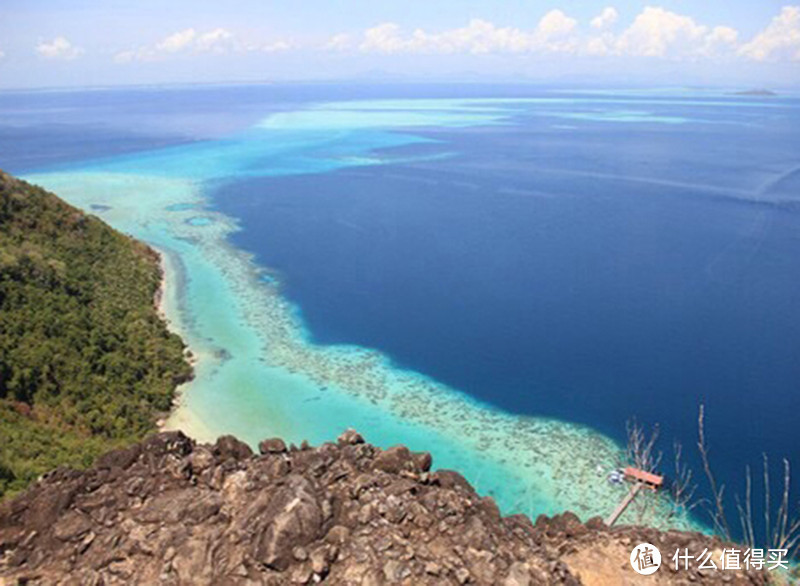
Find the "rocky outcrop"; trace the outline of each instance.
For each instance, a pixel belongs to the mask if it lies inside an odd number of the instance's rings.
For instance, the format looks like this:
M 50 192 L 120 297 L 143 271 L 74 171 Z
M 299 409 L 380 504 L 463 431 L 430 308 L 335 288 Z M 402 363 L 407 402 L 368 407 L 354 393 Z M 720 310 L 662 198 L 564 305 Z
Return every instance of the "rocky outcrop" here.
M 585 524 L 569 513 L 549 519 L 541 516 L 535 524 L 521 514 L 503 518 L 492 498 L 478 496 L 466 480 L 454 471 L 431 471 L 431 456 L 401 446 L 383 450 L 368 444 L 355 431 L 345 432 L 338 441 L 315 448 L 287 446 L 279 438 L 262 441 L 259 455 L 233 437 L 222 437 L 213 445 L 197 445 L 179 432 L 157 434 L 140 444 L 103 455 L 90 471 L 60 469 L 50 473 L 17 499 L 0 505 L 0 584 L 305 584 L 318 583 L 364 585 L 489 584 L 516 586 L 543 584 L 640 584 L 642 580 L 627 563 L 633 546 L 646 540 L 666 551 L 681 547 L 720 549 L 722 544 L 698 534 L 666 533 L 640 528 L 606 528 L 598 518 Z M 719 583 L 720 576 L 684 571 L 674 572 L 664 567 L 647 581 L 654 584 Z M 725 572 L 725 581 L 734 584 L 763 584 L 761 573 Z

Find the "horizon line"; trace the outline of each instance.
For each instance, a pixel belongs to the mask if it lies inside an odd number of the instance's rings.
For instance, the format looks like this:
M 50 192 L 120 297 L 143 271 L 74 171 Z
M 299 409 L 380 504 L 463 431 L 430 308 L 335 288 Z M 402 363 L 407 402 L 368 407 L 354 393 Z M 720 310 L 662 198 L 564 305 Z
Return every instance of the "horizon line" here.
M 470 85 L 532 86 L 545 87 L 556 90 L 561 89 L 591 88 L 612 91 L 621 91 L 646 89 L 667 91 L 682 90 L 709 91 L 767 91 L 800 92 L 800 85 L 724 85 L 713 83 L 702 85 L 694 83 L 667 85 L 658 85 L 645 82 L 632 82 L 628 84 L 606 84 L 595 82 L 564 81 L 560 82 L 531 79 L 512 79 L 504 80 L 490 79 L 483 81 L 476 79 L 450 79 L 434 80 L 426 78 L 405 78 L 399 75 L 397 79 L 372 79 L 355 76 L 336 79 L 257 80 L 183 81 L 176 81 L 141 83 L 115 83 L 104 85 L 67 85 L 0 87 L 0 94 L 9 93 L 32 93 L 94 91 L 165 89 L 216 87 L 313 85 L 410 85 L 429 86 L 446 84 L 463 86 Z

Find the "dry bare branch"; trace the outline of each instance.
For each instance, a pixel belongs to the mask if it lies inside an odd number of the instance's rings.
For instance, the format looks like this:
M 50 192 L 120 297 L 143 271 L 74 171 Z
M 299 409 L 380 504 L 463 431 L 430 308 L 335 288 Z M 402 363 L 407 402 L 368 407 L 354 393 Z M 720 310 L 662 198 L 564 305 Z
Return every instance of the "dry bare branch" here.
M 634 419 L 627 421 L 626 427 L 627 429 L 628 441 L 626 451 L 627 463 L 637 468 L 647 472 L 654 472 L 660 464 L 663 455 L 660 451 L 656 452 L 655 447 L 658 440 L 660 431 L 658 424 L 654 425 L 649 435 L 643 426 Z
M 757 532 L 753 520 L 753 510 L 752 506 L 753 492 L 752 472 L 749 465 L 745 467 L 745 494 L 743 502 L 738 494 L 734 495 L 741 528 L 742 539 L 749 548 L 766 548 L 780 550 L 787 550 L 787 557 L 793 558 L 800 554 L 800 502 L 797 511 L 793 514 L 791 510 L 791 471 L 788 459 L 783 459 L 783 482 L 780 503 L 776 511 L 772 510 L 769 460 L 765 453 L 763 457 L 764 529 L 763 534 Z M 724 503 L 724 486 L 717 487 L 710 465 L 709 452 L 706 444 L 703 423 L 703 409 L 701 405 L 699 423 L 700 451 L 706 473 L 711 489 L 715 496 L 715 508 L 711 513 L 717 532 L 727 539 L 731 539 L 725 516 Z
M 683 453 L 682 444 L 676 440 L 673 444 L 675 477 L 671 485 L 671 494 L 673 501 L 673 508 L 670 517 L 679 512 L 688 513 L 703 502 L 695 498 L 695 494 L 698 487 L 697 483 L 693 483 L 693 472 L 689 466 L 683 460 Z
M 717 532 L 727 540 L 731 540 L 731 533 L 725 513 L 724 502 L 724 485 L 718 486 L 711 469 L 709 457 L 709 450 L 705 440 L 704 417 L 704 406 L 702 403 L 699 408 L 698 427 L 699 436 L 698 443 L 698 447 L 706 476 L 714 499 L 714 509 L 712 512 L 712 518 Z

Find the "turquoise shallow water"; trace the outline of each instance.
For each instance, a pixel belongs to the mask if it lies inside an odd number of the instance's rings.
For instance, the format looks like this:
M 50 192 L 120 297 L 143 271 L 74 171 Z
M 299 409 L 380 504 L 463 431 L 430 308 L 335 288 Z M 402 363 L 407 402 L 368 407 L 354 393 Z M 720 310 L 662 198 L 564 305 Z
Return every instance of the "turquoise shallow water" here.
M 376 351 L 356 346 L 322 346 L 312 343 L 297 309 L 281 295 L 281 281 L 229 243 L 228 236 L 239 228 L 233 219 L 205 208 L 208 189 L 231 178 L 311 174 L 400 160 L 387 148 L 426 144 L 431 140 L 412 133 L 416 127 L 458 128 L 505 123 L 514 113 L 513 102 L 455 100 L 393 101 L 327 105 L 272 115 L 249 130 L 226 138 L 93 161 L 25 177 L 58 193 L 73 204 L 94 209 L 112 225 L 152 244 L 164 253 L 169 278 L 165 302 L 166 314 L 199 358 L 195 380 L 184 388 L 167 428 L 181 428 L 199 439 L 208 440 L 230 432 L 252 443 L 276 434 L 298 443 L 305 439 L 315 443 L 332 440 L 348 426 L 360 430 L 370 442 L 385 446 L 403 442 L 413 449 L 432 451 L 436 467 L 458 468 L 482 493 L 494 495 L 504 512 L 555 513 L 569 508 L 585 518 L 607 514 L 621 497 L 621 489 L 607 484 L 605 474 L 617 464 L 620 449 L 614 442 L 590 429 L 560 421 L 512 415 L 496 410 L 421 374 L 399 368 Z M 662 502 L 655 512 L 663 521 L 668 505 Z

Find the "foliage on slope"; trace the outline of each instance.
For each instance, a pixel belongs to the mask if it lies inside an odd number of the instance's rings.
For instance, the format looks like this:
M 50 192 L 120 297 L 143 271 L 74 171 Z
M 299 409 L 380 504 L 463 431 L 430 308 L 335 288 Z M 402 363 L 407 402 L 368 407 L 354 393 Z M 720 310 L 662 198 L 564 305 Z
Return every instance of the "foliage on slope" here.
M 153 303 L 162 276 L 156 252 L 42 190 L 0 172 L 0 493 L 18 490 L 42 473 L 60 464 L 86 466 L 103 450 L 137 440 L 153 428 L 157 412 L 169 410 L 176 385 L 192 375 L 184 358 L 181 338 L 168 332 Z

